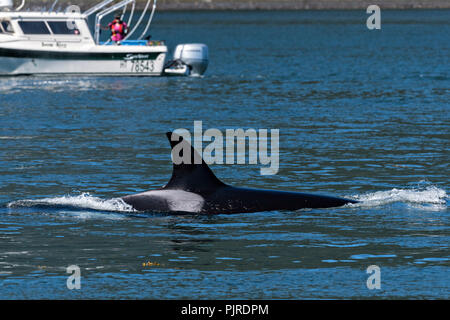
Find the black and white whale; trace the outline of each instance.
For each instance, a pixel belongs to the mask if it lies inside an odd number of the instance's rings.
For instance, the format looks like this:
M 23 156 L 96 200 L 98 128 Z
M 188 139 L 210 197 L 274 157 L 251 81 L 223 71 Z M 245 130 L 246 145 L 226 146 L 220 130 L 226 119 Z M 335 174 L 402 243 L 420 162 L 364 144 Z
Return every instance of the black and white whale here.
M 321 208 L 336 207 L 351 203 L 356 203 L 357 201 L 341 198 L 303 193 L 235 187 L 226 184 L 219 180 L 203 160 L 201 158 L 201 164 L 194 164 L 194 160 L 189 163 L 173 164 L 173 170 L 171 179 L 163 188 L 123 197 L 123 201 L 139 211 L 146 211 L 172 213 L 223 214 L 244 213 L 278 210 L 296 210 L 304 208 Z M 189 144 L 180 149 L 185 150 L 184 147 L 190 148 L 192 160 L 196 157 L 200 157 L 190 143 L 178 136 L 171 137 L 176 133 L 167 132 L 167 136 L 170 142 L 172 150 L 180 143 Z

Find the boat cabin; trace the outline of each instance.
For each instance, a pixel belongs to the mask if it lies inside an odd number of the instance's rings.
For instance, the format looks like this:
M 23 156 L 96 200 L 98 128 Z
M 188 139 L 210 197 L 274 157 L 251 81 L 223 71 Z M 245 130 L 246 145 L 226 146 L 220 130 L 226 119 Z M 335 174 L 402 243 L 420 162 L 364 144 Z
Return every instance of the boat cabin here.
M 24 12 L 0 12 L 0 37 L 5 36 L 12 36 L 31 41 L 35 40 L 40 41 L 65 40 L 94 44 L 93 38 L 86 20 L 81 14 L 52 13 Z

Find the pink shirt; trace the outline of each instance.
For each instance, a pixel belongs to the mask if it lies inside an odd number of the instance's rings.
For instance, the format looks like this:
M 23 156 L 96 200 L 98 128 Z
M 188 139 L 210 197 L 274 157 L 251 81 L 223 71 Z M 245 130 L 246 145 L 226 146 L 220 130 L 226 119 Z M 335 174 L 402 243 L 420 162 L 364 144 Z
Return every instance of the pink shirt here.
M 121 22 L 121 23 L 117 20 L 115 20 L 108 25 L 112 33 L 112 35 L 111 39 L 114 41 L 121 41 L 125 36 L 125 30 L 127 29 L 127 25 L 125 22 Z

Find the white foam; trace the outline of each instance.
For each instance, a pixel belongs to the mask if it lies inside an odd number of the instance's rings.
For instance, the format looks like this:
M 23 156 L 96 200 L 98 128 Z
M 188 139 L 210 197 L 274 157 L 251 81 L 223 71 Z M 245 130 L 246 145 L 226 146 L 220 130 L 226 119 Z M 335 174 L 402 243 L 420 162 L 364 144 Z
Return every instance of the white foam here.
M 379 206 L 399 202 L 413 204 L 426 204 L 437 205 L 444 208 L 446 207 L 446 202 L 448 197 L 445 191 L 435 186 L 428 186 L 424 188 L 408 189 L 399 189 L 395 188 L 387 191 L 381 191 L 353 196 L 353 198 L 361 203 L 353 204 L 350 206 Z
M 0 136 L 0 140 L 17 140 L 28 139 L 32 139 L 35 137 L 29 136 Z
M 9 208 L 14 207 L 30 207 L 36 205 L 58 205 L 69 206 L 79 208 L 90 209 L 102 211 L 131 212 L 135 211 L 132 206 L 126 203 L 120 198 L 107 199 L 103 199 L 96 197 L 92 196 L 88 193 L 84 193 L 77 196 L 71 196 L 69 195 L 61 197 L 49 198 L 45 198 L 37 200 L 21 200 L 12 202 L 7 205 Z

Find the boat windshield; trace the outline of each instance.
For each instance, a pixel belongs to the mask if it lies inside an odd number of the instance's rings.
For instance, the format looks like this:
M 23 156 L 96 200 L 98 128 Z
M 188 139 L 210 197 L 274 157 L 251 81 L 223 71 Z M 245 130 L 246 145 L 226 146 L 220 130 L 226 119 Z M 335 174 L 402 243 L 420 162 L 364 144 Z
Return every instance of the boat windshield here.
M 47 21 L 48 25 L 50 28 L 53 34 L 58 35 L 80 35 L 80 33 L 76 26 L 75 22 L 59 21 Z
M 49 35 L 51 34 L 56 35 L 81 35 L 75 24 L 75 22 L 71 21 L 69 23 L 66 21 L 19 21 L 19 25 L 25 35 Z
M 50 34 L 50 31 L 44 21 L 19 21 L 19 25 L 22 30 L 24 34 L 34 34 L 41 35 Z

